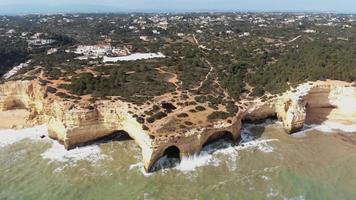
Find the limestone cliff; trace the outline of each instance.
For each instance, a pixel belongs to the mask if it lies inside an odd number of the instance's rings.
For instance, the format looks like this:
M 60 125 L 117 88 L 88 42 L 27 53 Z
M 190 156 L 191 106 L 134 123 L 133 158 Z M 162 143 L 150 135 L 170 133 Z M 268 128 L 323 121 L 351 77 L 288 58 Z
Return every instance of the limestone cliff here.
M 138 123 L 129 110 L 129 103 L 118 100 L 103 100 L 92 103 L 84 104 L 66 100 L 56 97 L 48 92 L 46 88 L 39 81 L 25 81 L 7 82 L 0 86 L 0 110 L 7 110 L 20 107 L 28 109 L 31 113 L 28 124 L 47 124 L 49 136 L 61 142 L 68 149 L 84 143 L 92 141 L 120 130 L 126 131 L 142 149 L 143 160 L 146 170 L 151 170 L 156 160 L 165 154 L 167 149 L 171 147 L 177 148 L 181 156 L 192 155 L 200 151 L 203 146 L 208 142 L 220 137 L 230 135 L 235 141 L 239 138 L 239 134 L 242 121 L 247 120 L 254 121 L 272 117 L 276 117 L 283 122 L 285 129 L 290 133 L 300 130 L 305 123 L 319 123 L 331 119 L 343 122 L 355 122 L 356 114 L 356 88 L 345 82 L 331 81 L 322 81 L 303 84 L 295 89 L 265 101 L 258 99 L 247 102 L 247 109 L 241 109 L 231 124 L 220 123 L 205 127 L 190 128 L 180 132 L 158 133 L 143 130 L 142 124 Z
M 192 128 L 181 132 L 174 132 L 158 134 L 143 130 L 143 126 L 133 117 L 133 113 L 129 111 L 129 103 L 118 100 L 103 100 L 97 101 L 88 105 L 81 103 L 77 103 L 73 100 L 67 100 L 59 98 L 48 92 L 45 86 L 42 86 L 38 80 L 32 81 L 23 81 L 7 82 L 0 86 L 0 111 L 16 108 L 23 108 L 28 109 L 31 113 L 31 117 L 28 119 L 29 125 L 42 124 L 47 124 L 49 137 L 57 140 L 63 144 L 65 148 L 70 149 L 82 144 L 98 139 L 111 134 L 116 131 L 122 130 L 127 132 L 130 136 L 142 149 L 143 160 L 145 168 L 149 171 L 157 159 L 164 155 L 167 148 L 174 146 L 179 149 L 181 155 L 192 155 L 200 151 L 205 142 L 211 139 L 226 132 L 233 132 L 234 139 L 237 140 L 238 136 L 238 130 L 233 131 L 225 125 L 220 125 L 217 127 Z
M 311 82 L 299 85 L 298 87 L 279 96 L 272 98 L 265 102 L 259 100 L 250 102 L 250 106 L 246 111 L 242 112 L 243 119 L 254 120 L 264 119 L 268 117 L 275 116 L 282 122 L 284 127 L 288 133 L 291 133 L 299 131 L 305 123 L 312 124 L 320 124 L 328 120 L 336 120 L 342 123 L 354 123 L 356 114 L 356 88 L 349 83 L 338 81 L 318 81 L 316 82 Z

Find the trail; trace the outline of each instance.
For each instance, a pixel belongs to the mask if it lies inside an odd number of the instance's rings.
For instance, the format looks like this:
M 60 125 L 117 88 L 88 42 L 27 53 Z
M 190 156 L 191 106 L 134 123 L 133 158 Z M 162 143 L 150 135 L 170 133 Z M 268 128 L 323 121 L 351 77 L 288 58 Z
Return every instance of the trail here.
M 207 60 L 204 56 L 203 60 L 207 63 L 210 68 L 209 71 L 205 77 L 205 79 L 204 80 L 200 82 L 199 86 L 196 87 L 191 90 L 199 90 L 208 79 L 210 75 L 211 75 L 215 68 L 214 67 L 209 60 Z M 233 99 L 228 93 L 221 85 L 218 80 L 218 78 L 217 76 L 214 80 L 214 84 L 215 82 L 218 86 L 223 92 L 226 98 L 227 97 Z M 206 55 L 206 52 L 202 51 L 204 50 L 201 46 L 198 40 L 196 38 L 194 33 L 193 35 L 193 39 L 195 43 L 202 53 Z
M 158 73 L 165 74 L 169 74 L 173 76 L 167 80 L 168 82 L 173 84 L 174 86 L 175 84 L 176 90 L 178 90 L 179 84 L 178 75 L 174 73 L 170 72 L 167 71 L 162 69 L 163 68 L 154 68 L 158 71 L 160 72 Z
M 214 68 L 209 61 L 205 60 L 209 66 L 210 67 L 209 71 L 206 75 L 204 79 L 205 80 L 203 80 L 198 84 L 200 85 L 196 87 L 191 90 L 199 90 L 208 79 L 212 72 L 213 72 Z
M 199 90 L 208 79 L 211 73 L 213 72 L 214 68 L 212 64 L 205 58 L 204 57 L 204 61 L 208 64 L 210 68 L 208 73 L 206 75 L 204 79 L 204 80 L 201 81 L 198 86 L 192 89 L 193 90 Z M 200 51 L 204 54 L 206 53 L 203 50 L 202 52 L 201 45 L 200 46 L 199 41 L 196 39 L 195 34 L 193 34 L 193 38 L 194 42 L 197 46 Z

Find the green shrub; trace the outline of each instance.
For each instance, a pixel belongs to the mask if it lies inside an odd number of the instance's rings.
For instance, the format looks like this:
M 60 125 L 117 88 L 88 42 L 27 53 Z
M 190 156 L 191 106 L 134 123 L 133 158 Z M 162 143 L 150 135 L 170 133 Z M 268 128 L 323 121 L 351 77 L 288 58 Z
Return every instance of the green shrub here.
M 208 116 L 208 120 L 212 121 L 213 120 L 226 119 L 230 116 L 229 113 L 220 111 L 215 111 Z
M 201 106 L 197 106 L 194 108 L 198 111 L 205 111 L 207 109 L 205 107 Z
M 185 118 L 189 116 L 187 113 L 181 113 L 176 116 L 180 118 Z
M 161 111 L 157 113 L 152 116 L 154 119 L 159 120 L 167 116 L 168 115 L 164 112 Z

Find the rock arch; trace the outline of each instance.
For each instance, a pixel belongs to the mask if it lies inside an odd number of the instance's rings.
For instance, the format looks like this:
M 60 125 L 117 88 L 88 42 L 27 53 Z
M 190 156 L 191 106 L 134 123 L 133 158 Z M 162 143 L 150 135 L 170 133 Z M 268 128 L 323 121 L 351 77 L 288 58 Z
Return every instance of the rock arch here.
M 151 161 L 149 166 L 146 170 L 149 172 L 159 171 L 160 170 L 166 168 L 171 168 L 177 165 L 177 163 L 180 163 L 181 159 L 181 150 L 175 145 L 171 145 L 163 149 L 165 150 L 159 152 L 162 152 L 158 154 L 156 154 Z
M 224 130 L 225 131 L 220 131 L 212 133 L 201 145 L 201 148 L 203 148 L 210 144 L 211 144 L 221 139 L 225 139 L 229 141 L 233 144 L 235 144 L 236 141 L 232 132 Z

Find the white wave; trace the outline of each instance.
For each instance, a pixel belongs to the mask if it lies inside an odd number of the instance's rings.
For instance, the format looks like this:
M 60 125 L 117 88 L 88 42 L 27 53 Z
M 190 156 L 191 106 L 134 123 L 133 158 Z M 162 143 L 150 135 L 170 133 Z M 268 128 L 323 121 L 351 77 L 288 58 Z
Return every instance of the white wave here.
M 314 128 L 317 130 L 324 132 L 333 132 L 337 131 L 348 132 L 356 132 L 356 125 L 347 125 L 335 122 L 329 121 L 327 121 L 320 125 L 316 125 Z
M 17 130 L 8 129 L 10 130 L 0 130 L 0 147 L 5 147 L 9 145 L 14 144 L 23 140 L 28 139 L 38 141 L 43 141 L 51 144 L 51 147 L 40 155 L 45 159 L 49 159 L 51 162 L 56 161 L 62 162 L 66 162 L 70 164 L 74 164 L 81 160 L 86 160 L 92 163 L 98 162 L 100 160 L 105 159 L 108 157 L 102 154 L 99 145 L 92 145 L 78 148 L 67 151 L 64 146 L 60 144 L 56 141 L 48 138 L 48 130 L 46 125 L 41 126 L 37 126 L 32 128 Z M 43 139 L 40 137 L 45 136 Z
M 195 168 L 201 167 L 207 165 L 214 165 L 214 166 L 218 165 L 218 161 L 213 159 L 213 155 L 205 153 L 203 154 L 196 155 L 185 157 L 183 157 L 180 163 L 175 169 L 185 172 L 194 171 L 197 169 Z
M 45 126 L 35 126 L 37 127 L 23 129 L 19 130 L 8 129 L 6 130 L 0 130 L 0 147 L 4 147 L 18 142 L 23 140 L 28 139 L 37 140 L 42 138 L 40 137 L 44 135 L 47 136 L 47 127 Z
M 163 169 L 159 170 L 163 173 L 172 170 L 177 170 L 182 172 L 187 173 L 195 171 L 199 168 L 205 166 L 213 166 L 217 167 L 223 163 L 227 164 L 229 170 L 234 171 L 237 167 L 236 161 L 238 157 L 240 151 L 250 149 L 256 149 L 263 152 L 268 153 L 273 152 L 273 147 L 267 144 L 271 142 L 278 141 L 277 139 L 259 139 L 251 141 L 246 142 L 241 145 L 237 146 L 232 146 L 232 144 L 223 139 L 204 147 L 200 153 L 192 156 L 186 156 L 181 159 L 180 163 L 176 163 L 176 165 L 173 165 L 173 161 L 166 157 L 165 156 L 159 159 L 155 164 L 156 167 L 175 166 L 176 167 Z M 130 165 L 129 170 L 139 170 L 145 176 L 150 176 L 154 173 L 146 173 L 143 166 L 143 163 L 140 162 L 135 164 Z M 219 157 L 219 155 L 227 156 L 226 160 Z
M 107 158 L 107 156 L 101 153 L 101 148 L 97 145 L 92 145 L 88 146 L 80 147 L 70 150 L 66 150 L 63 145 L 59 144 L 57 141 L 53 141 L 52 146 L 43 153 L 41 154 L 42 158 L 50 160 L 50 162 L 58 161 L 59 162 L 63 162 L 71 164 L 74 164 L 81 160 L 86 160 L 92 163 L 95 163 L 99 161 Z
M 145 172 L 147 171 L 144 169 L 144 164 L 142 162 L 138 162 L 138 163 L 133 164 L 129 166 L 129 170 L 134 170 L 138 169 L 145 177 L 148 177 L 154 175 L 154 173 Z
M 331 121 L 327 121 L 319 125 L 317 124 L 305 125 L 307 124 L 305 124 L 302 130 L 293 134 L 292 135 L 292 136 L 297 137 L 302 137 L 306 136 L 306 133 L 310 131 L 315 130 L 325 133 L 332 133 L 340 131 L 342 132 L 351 133 L 356 133 L 356 125 L 347 125 Z
M 260 140 L 256 140 L 248 142 L 243 143 L 236 147 L 235 149 L 238 150 L 251 149 L 251 148 L 260 150 L 261 151 L 265 153 L 269 153 L 273 152 L 274 148 L 267 143 L 271 142 L 280 141 L 277 139 L 262 139 Z
M 312 130 L 314 130 L 314 129 L 316 125 L 310 125 L 304 124 L 303 128 L 301 128 L 303 129 L 299 131 L 292 134 L 291 135 L 292 137 L 299 138 L 305 137 L 307 133 L 308 132 Z
M 274 148 L 267 143 L 278 141 L 277 139 L 259 139 L 243 143 L 237 146 L 233 146 L 225 141 L 219 141 L 211 145 L 225 145 L 225 146 L 229 145 L 229 147 L 223 148 L 216 150 L 214 146 L 210 147 L 209 146 L 206 150 L 202 150 L 200 154 L 188 157 L 183 157 L 179 165 L 175 169 L 182 171 L 193 171 L 199 167 L 208 165 L 213 166 L 219 166 L 222 161 L 217 157 L 218 154 L 228 156 L 228 160 L 227 164 L 228 164 L 231 170 L 236 169 L 236 160 L 238 156 L 239 151 L 250 149 L 256 149 L 263 152 L 268 153 L 273 152 Z
M 266 195 L 267 198 L 273 198 L 274 199 L 275 198 L 280 194 L 279 191 L 272 188 L 271 187 Z

